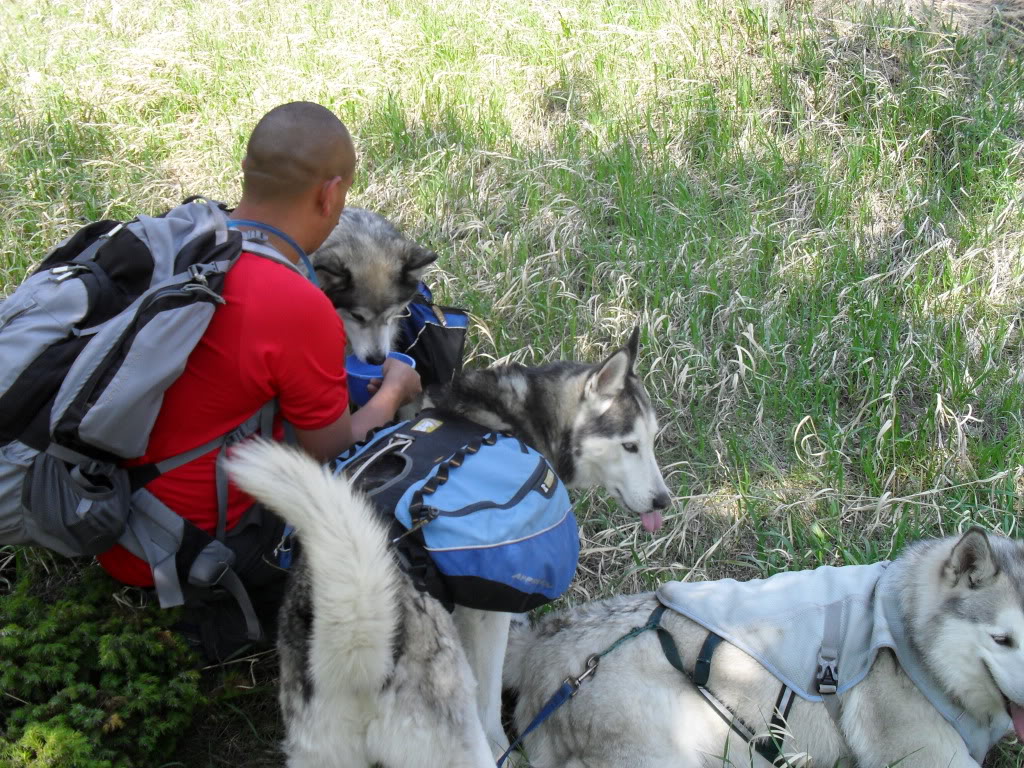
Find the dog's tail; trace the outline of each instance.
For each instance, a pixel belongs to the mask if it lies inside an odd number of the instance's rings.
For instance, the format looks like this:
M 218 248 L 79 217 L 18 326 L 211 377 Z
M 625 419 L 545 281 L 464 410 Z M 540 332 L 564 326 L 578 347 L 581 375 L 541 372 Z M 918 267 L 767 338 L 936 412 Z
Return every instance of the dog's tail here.
M 314 620 L 311 643 L 330 642 L 331 653 L 311 653 L 311 662 L 330 668 L 311 670 L 314 678 L 338 680 L 344 687 L 365 690 L 378 690 L 393 668 L 393 646 L 399 621 L 399 609 L 396 594 L 400 577 L 388 545 L 386 533 L 369 501 L 343 478 L 336 477 L 303 452 L 275 443 L 257 440 L 245 443 L 232 450 L 227 469 L 232 480 L 244 491 L 273 510 L 296 528 L 306 566 L 310 569 Z

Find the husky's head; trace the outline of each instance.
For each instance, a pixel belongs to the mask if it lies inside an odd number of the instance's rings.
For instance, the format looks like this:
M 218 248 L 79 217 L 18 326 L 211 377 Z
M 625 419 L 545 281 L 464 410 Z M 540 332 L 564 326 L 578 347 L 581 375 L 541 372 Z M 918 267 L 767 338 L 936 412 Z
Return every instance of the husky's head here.
M 999 536 L 989 536 L 981 528 L 973 527 L 958 539 L 942 540 L 934 560 L 925 556 L 926 571 L 911 588 L 911 621 L 915 631 L 914 639 L 937 678 L 970 712 L 983 721 L 1005 712 L 1009 714 L 1018 737 L 1024 740 L 1024 547 L 1018 542 Z
M 381 365 L 390 351 L 398 328 L 398 321 L 405 313 L 424 271 L 437 257 L 436 253 L 404 237 L 381 216 L 360 208 L 346 208 L 336 228 L 312 258 L 322 289 L 336 309 L 344 324 L 351 353 L 373 365 Z
M 571 443 L 575 467 L 569 487 L 581 488 L 602 486 L 627 508 L 641 515 L 643 527 L 651 533 L 662 526 L 662 511 L 670 505 L 670 496 L 655 458 L 654 442 L 658 429 L 654 412 L 646 392 L 633 370 L 638 350 L 639 329 L 634 329 L 627 345 L 613 354 L 587 376 L 582 393 L 582 400 L 571 428 Z

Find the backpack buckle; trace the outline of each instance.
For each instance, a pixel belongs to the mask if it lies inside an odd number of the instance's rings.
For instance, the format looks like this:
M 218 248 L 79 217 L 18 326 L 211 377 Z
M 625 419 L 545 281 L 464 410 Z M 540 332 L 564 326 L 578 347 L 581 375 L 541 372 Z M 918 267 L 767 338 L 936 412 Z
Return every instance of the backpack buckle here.
M 199 266 L 199 265 L 194 264 L 189 266 L 188 270 L 191 280 L 205 286 L 207 285 L 207 280 L 206 276 Z
M 201 263 L 199 264 L 193 264 L 188 267 L 188 271 L 191 281 L 207 286 L 207 276 L 214 274 L 220 274 L 224 271 L 214 263 Z
M 437 518 L 441 512 L 434 507 L 422 506 L 416 511 L 411 527 L 390 541 L 393 546 L 406 537 L 413 534 L 420 529 Z
M 837 692 L 838 680 L 837 659 L 833 657 L 829 658 L 819 653 L 816 673 L 817 689 L 820 694 L 827 695 L 833 695 Z
M 189 276 L 189 282 L 182 286 L 181 290 L 192 293 L 201 293 L 206 295 L 219 304 L 226 304 L 226 300 L 221 296 L 209 287 L 207 276 L 209 272 L 214 271 L 210 265 L 202 265 L 194 264 L 189 266 L 188 270 Z

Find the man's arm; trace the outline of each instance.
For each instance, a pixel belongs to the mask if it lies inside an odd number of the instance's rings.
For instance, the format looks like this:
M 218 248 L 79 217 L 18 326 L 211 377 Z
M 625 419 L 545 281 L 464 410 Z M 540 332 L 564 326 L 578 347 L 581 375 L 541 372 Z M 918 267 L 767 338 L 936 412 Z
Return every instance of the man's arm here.
M 397 360 L 389 359 L 384 364 L 384 378 L 376 394 L 354 414 L 349 414 L 347 409 L 331 424 L 320 429 L 312 430 L 295 429 L 299 445 L 307 452 L 319 461 L 324 462 L 331 460 L 357 442 L 364 438 L 367 432 L 392 420 L 400 407 L 414 398 L 421 391 L 420 378 L 413 368 Z

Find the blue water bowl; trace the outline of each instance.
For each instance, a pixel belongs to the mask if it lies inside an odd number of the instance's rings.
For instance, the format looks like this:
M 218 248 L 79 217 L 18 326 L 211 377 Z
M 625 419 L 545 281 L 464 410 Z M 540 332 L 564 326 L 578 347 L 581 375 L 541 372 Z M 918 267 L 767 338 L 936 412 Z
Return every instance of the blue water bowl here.
M 372 379 L 383 379 L 383 366 L 369 364 L 354 355 L 349 355 L 346 359 L 346 368 L 350 399 L 357 407 L 364 406 L 371 396 L 368 390 L 368 384 Z M 415 362 L 412 357 L 398 352 L 390 352 L 387 357 L 397 359 L 415 368 Z

